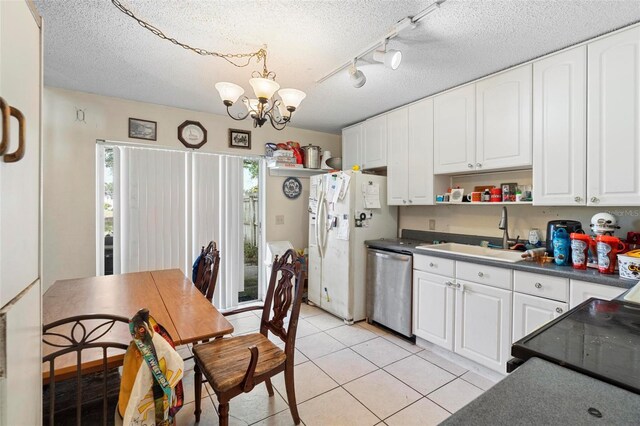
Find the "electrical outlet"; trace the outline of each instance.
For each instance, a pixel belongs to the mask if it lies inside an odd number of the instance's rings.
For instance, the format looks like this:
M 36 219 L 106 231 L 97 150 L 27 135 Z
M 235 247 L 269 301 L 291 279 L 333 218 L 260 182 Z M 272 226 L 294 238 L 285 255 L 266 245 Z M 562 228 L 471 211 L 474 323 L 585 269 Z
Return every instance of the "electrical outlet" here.
M 284 225 L 284 215 L 276 215 L 275 218 L 275 224 L 278 225 Z
M 435 219 L 429 219 L 428 224 L 428 229 L 432 231 L 434 231 L 436 228 L 436 223 Z

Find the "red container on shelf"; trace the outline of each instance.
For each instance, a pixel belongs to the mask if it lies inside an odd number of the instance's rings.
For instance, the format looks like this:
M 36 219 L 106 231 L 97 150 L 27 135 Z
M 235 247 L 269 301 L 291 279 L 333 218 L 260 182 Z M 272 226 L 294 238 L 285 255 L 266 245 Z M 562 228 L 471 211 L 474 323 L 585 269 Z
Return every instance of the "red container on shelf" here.
M 494 188 L 490 190 L 490 201 L 493 202 L 501 202 L 503 201 L 502 196 L 502 192 L 501 188 Z

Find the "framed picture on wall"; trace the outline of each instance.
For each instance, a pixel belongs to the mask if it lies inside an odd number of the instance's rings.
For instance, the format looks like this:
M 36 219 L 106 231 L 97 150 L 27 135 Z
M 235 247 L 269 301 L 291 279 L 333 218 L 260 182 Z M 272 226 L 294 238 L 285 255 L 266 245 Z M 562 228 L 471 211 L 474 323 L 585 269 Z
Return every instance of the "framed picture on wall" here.
M 251 132 L 249 131 L 237 129 L 229 129 L 229 147 L 234 148 L 251 149 Z
M 155 141 L 157 140 L 157 122 L 153 121 L 145 120 L 134 118 L 129 118 L 129 125 L 128 129 L 129 138 L 141 139 Z

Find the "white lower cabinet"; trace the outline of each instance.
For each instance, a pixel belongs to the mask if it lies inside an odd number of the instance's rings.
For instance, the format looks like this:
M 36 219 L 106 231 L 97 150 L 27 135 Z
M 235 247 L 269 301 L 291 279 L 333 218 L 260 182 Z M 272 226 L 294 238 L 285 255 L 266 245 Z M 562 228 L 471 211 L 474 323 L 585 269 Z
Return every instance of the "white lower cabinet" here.
M 624 288 L 615 287 L 578 280 L 571 280 L 570 289 L 570 299 L 569 308 L 573 308 L 583 302 L 592 297 L 609 300 L 613 299 L 626 291 Z
M 457 281 L 460 286 L 456 294 L 455 311 L 454 351 L 459 354 L 490 368 L 504 373 L 510 353 L 511 335 L 512 291 L 464 281 Z
M 518 340 L 537 329 L 548 322 L 561 315 L 569 309 L 567 303 L 524 294 L 514 293 L 513 298 L 513 342 Z
M 455 292 L 452 286 L 452 279 L 447 277 L 416 270 L 414 270 L 413 279 L 413 334 L 449 350 L 454 350 L 453 339 L 454 305 Z

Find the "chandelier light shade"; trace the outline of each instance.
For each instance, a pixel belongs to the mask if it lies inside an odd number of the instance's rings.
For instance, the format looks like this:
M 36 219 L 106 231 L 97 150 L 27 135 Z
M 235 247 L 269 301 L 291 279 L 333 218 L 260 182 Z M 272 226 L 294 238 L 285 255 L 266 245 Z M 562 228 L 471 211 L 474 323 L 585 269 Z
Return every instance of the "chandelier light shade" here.
M 231 105 L 237 101 L 240 96 L 244 93 L 244 89 L 240 86 L 236 84 L 227 82 L 219 82 L 215 84 L 215 87 L 218 91 L 223 102 L 223 103 Z
M 249 82 L 253 89 L 255 94 L 258 99 L 270 99 L 280 87 L 278 83 L 273 80 L 266 78 L 250 78 Z
M 286 109 L 292 112 L 296 110 L 299 106 L 306 96 L 306 94 L 299 90 L 291 88 L 287 88 L 277 91 Z

